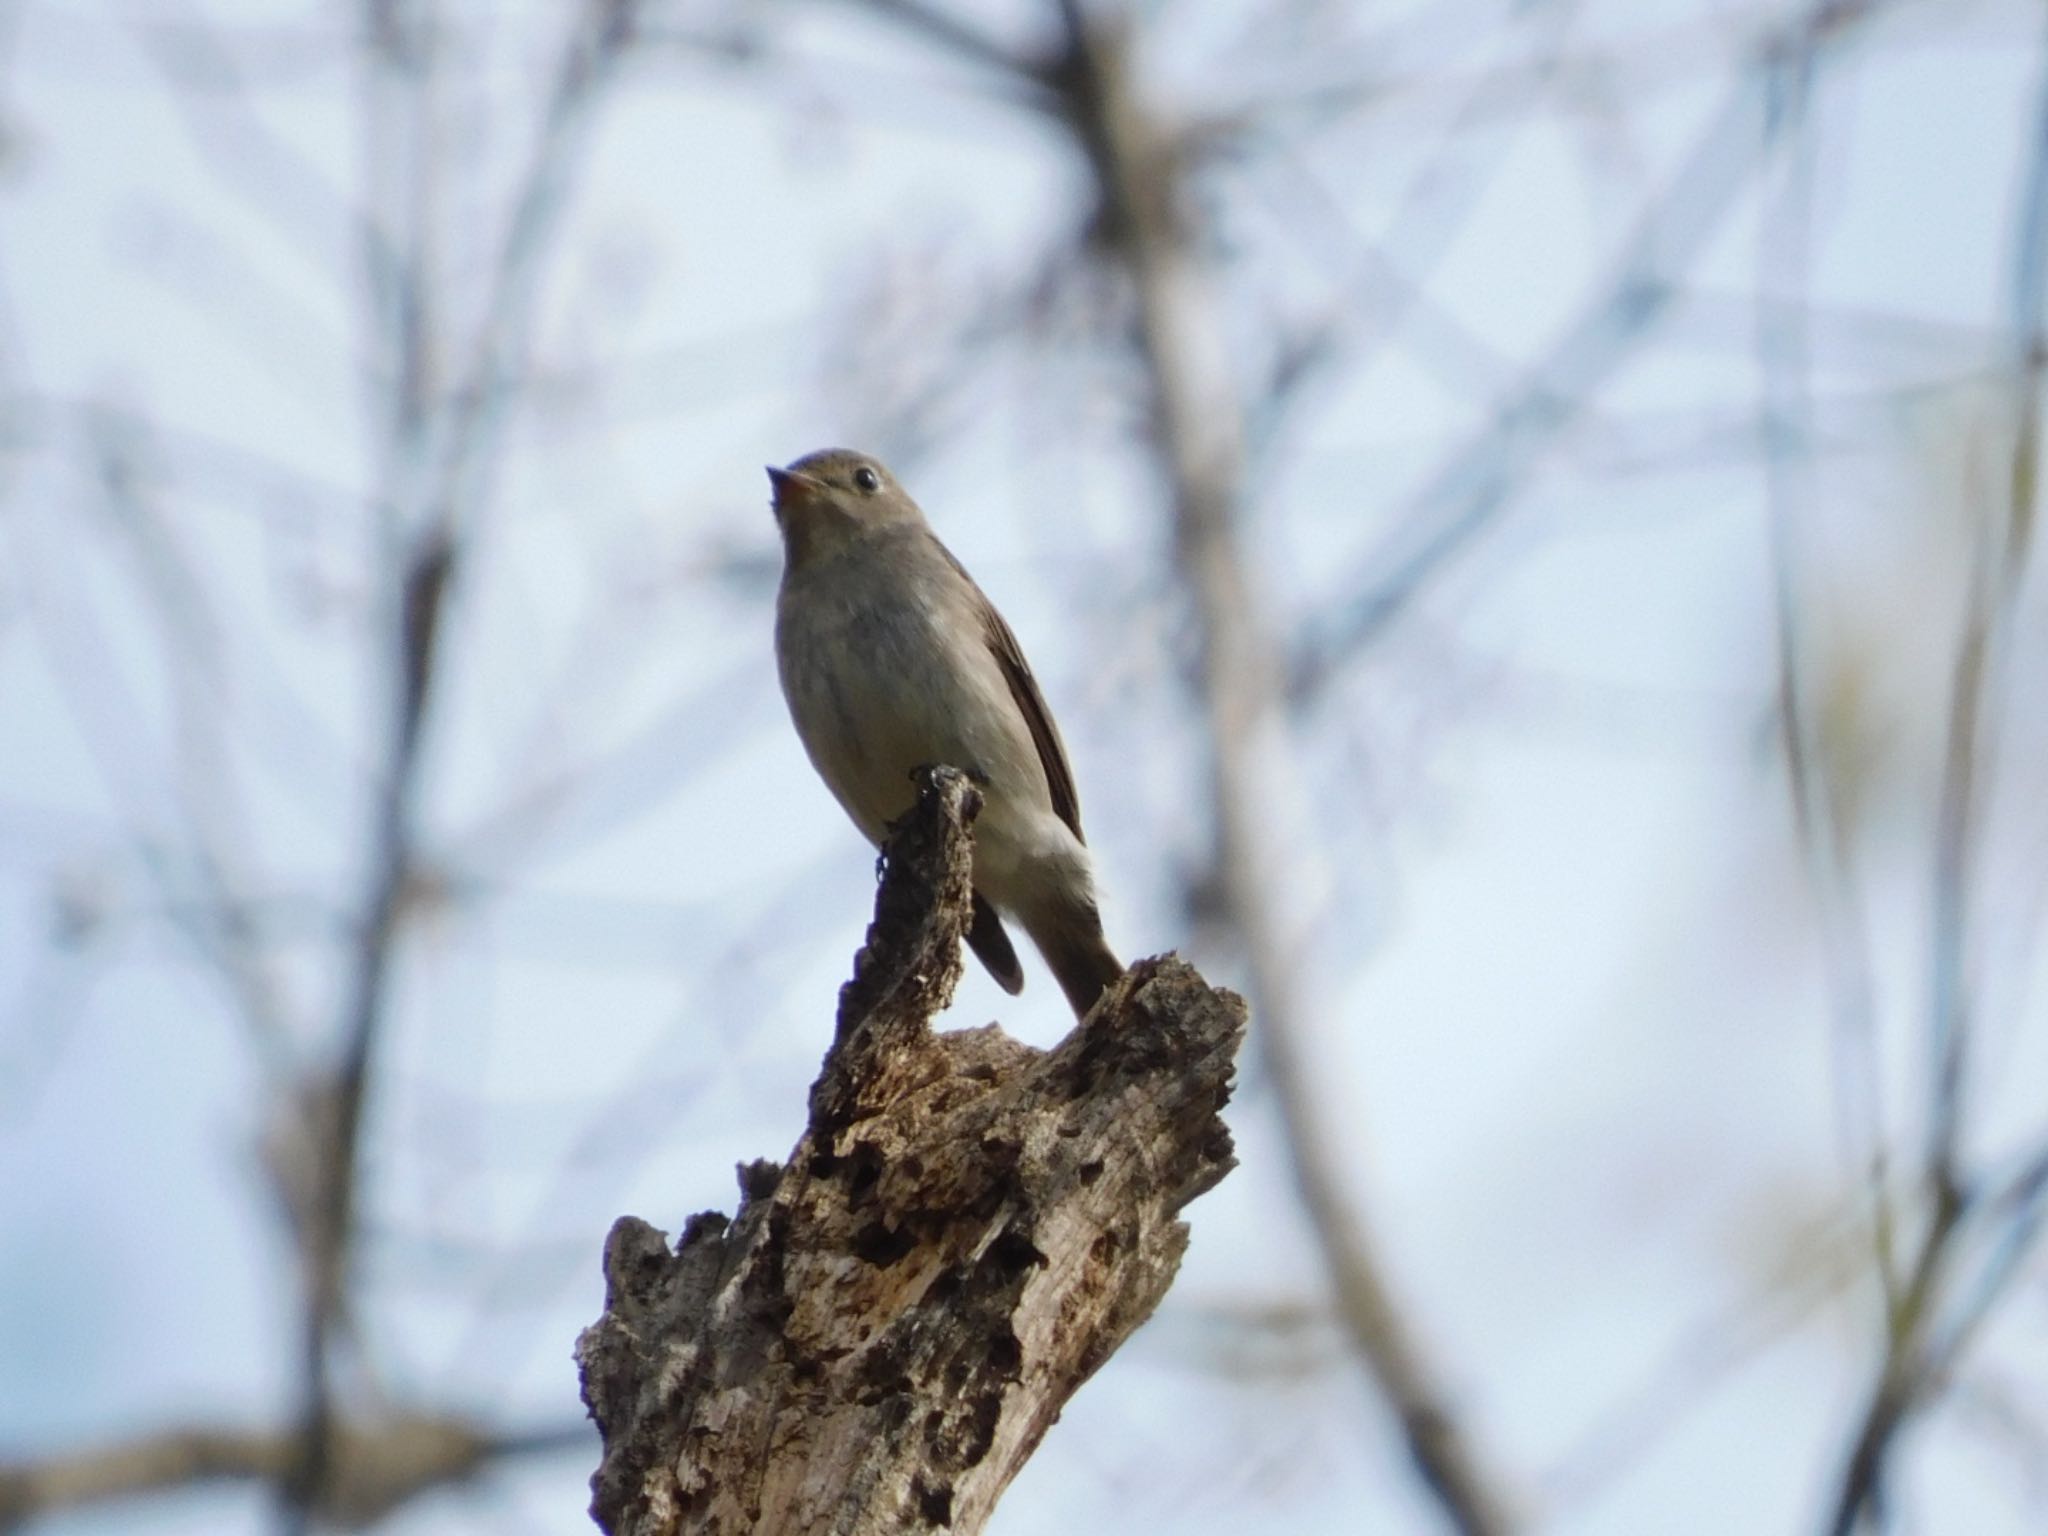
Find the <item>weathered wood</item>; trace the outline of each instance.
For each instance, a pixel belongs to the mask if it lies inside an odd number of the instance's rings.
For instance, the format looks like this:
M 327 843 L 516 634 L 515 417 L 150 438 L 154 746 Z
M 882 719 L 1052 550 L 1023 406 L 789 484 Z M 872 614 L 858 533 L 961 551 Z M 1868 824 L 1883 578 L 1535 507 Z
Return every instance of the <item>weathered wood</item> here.
M 762 1161 L 742 1167 L 739 1215 L 693 1216 L 673 1251 L 662 1231 L 623 1217 L 606 1242 L 606 1310 L 577 1343 L 585 1399 L 604 1439 L 592 1515 L 613 1536 L 979 1531 L 1001 1493 L 1077 1389 L 1159 1304 L 1189 1236 L 1177 1212 L 1234 1166 L 1231 1138 L 1220 1119 L 1245 1025 L 1245 1005 L 1172 957 L 1139 962 L 1056 1049 L 1039 1052 L 992 1026 L 936 1035 L 929 1021 L 952 997 L 970 908 L 970 824 L 980 797 L 962 774 L 926 771 L 919 804 L 892 833 L 873 926 L 840 1000 L 837 1034 L 810 1097 L 810 1122 L 785 1167 Z

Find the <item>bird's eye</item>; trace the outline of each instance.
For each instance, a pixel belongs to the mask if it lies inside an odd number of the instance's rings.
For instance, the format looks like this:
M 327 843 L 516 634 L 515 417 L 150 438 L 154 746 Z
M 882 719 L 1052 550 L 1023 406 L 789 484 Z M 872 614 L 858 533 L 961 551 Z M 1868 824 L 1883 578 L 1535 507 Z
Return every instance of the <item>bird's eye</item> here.
M 853 472 L 853 483 L 863 493 L 872 494 L 879 490 L 881 482 L 876 469 L 866 465 L 862 465 Z

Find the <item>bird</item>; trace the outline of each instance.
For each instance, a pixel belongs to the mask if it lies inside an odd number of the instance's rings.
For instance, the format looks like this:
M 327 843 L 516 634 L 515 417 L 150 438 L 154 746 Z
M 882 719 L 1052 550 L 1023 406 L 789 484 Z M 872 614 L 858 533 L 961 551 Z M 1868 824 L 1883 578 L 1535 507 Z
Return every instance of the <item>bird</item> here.
M 974 837 L 972 914 L 965 941 L 994 979 L 1014 996 L 1025 976 L 1002 918 L 1009 916 L 1028 934 L 1080 1019 L 1124 969 L 1105 939 L 1071 766 L 1060 734 L 1012 628 L 932 529 L 920 507 L 876 457 L 846 449 L 824 449 L 767 470 L 785 559 L 776 604 L 775 646 L 780 682 L 797 734 L 820 777 L 861 833 L 877 848 L 916 798 L 913 769 L 948 763 L 976 781 L 984 800 Z

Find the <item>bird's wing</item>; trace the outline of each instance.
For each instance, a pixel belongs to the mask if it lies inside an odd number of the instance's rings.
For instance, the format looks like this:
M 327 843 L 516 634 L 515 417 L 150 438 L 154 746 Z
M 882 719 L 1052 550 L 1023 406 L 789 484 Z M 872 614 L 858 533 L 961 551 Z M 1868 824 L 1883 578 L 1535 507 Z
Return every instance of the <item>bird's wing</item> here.
M 1080 841 L 1084 842 L 1075 783 L 1060 735 L 1014 633 L 992 603 L 948 550 L 947 556 L 977 599 L 984 637 L 1005 678 L 1033 739 L 1048 785 L 1054 811 Z

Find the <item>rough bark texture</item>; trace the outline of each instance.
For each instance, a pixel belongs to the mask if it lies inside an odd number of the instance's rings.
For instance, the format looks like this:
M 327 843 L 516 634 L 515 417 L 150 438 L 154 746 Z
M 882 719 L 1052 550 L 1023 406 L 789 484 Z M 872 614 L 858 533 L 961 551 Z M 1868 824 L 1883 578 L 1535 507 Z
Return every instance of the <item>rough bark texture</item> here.
M 761 1161 L 742 1168 L 740 1213 L 693 1216 L 675 1247 L 648 1223 L 623 1217 L 607 1239 L 605 1313 L 578 1341 L 584 1397 L 604 1439 L 592 1514 L 612 1534 L 978 1532 L 1001 1493 L 1077 1389 L 1155 1308 L 1174 1276 L 1189 1235 L 1177 1212 L 1234 1166 L 1231 1139 L 1221 1120 L 1245 1023 L 1244 1004 L 1171 957 L 1139 962 L 1057 1048 L 1041 1053 L 989 1026 L 941 1035 L 930 1028 L 961 975 L 960 938 L 970 918 L 969 828 L 980 797 L 962 775 L 928 769 L 918 806 L 892 834 L 874 922 L 840 1000 L 836 1038 L 810 1096 L 810 1122 L 785 1167 Z

